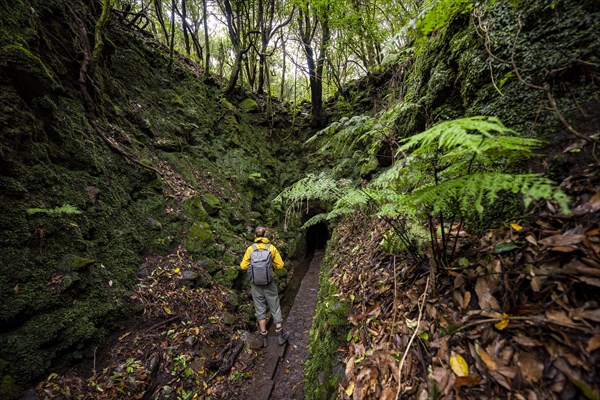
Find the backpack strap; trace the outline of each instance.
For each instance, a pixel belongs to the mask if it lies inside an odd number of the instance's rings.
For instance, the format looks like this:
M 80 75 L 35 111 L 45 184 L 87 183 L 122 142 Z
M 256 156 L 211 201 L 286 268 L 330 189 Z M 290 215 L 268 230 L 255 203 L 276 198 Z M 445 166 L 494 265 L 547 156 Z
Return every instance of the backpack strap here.
M 270 246 L 270 244 L 266 244 L 265 248 L 264 249 L 264 250 L 268 250 Z

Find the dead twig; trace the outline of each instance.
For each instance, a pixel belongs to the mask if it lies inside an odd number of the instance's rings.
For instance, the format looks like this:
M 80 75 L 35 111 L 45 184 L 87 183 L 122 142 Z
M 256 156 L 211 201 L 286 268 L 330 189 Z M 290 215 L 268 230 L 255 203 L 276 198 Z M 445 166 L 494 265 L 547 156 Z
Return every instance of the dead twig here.
M 396 393 L 395 400 L 399 400 L 398 399 L 402 386 L 401 384 L 402 380 L 402 372 L 405 361 L 408 353 L 413 342 L 419 331 L 420 322 L 422 318 L 424 305 L 427 297 L 429 282 L 429 276 L 426 281 L 425 289 L 419 298 L 418 303 L 418 312 L 417 323 L 412 335 L 411 336 L 399 365 L 398 380 L 398 388 Z

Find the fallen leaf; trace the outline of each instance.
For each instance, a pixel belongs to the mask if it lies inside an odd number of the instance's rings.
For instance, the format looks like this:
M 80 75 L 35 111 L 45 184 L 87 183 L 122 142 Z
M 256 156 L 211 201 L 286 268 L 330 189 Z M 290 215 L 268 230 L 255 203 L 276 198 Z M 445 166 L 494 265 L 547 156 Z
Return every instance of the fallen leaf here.
M 575 246 L 555 246 L 550 249 L 551 251 L 555 251 L 565 253 L 569 253 L 577 250 L 579 249 Z
M 471 375 L 472 376 L 457 377 L 455 383 L 455 388 L 458 388 L 462 386 L 474 386 L 480 383 L 481 379 L 481 377 L 475 374 Z
M 545 313 L 546 317 L 551 321 L 556 323 L 560 325 L 573 325 L 573 321 L 570 319 L 566 313 L 561 311 L 555 310 L 547 310 Z
M 479 305 L 482 310 L 491 310 L 500 311 L 500 307 L 498 302 L 495 298 L 491 293 L 489 286 L 485 277 L 479 277 L 476 282 L 475 289 L 479 301 Z
M 469 305 L 471 300 L 471 293 L 470 291 L 466 291 L 464 295 L 462 306 L 463 310 L 464 309 L 468 308 Z
M 596 322 L 600 322 L 600 309 L 596 309 L 592 310 L 587 310 L 580 313 L 579 315 L 583 318 Z
M 532 235 L 527 235 L 525 238 L 525 240 L 529 243 L 533 245 L 537 245 L 538 243 L 534 236 Z
M 502 314 L 503 320 L 498 322 L 494 325 L 498 330 L 504 330 L 509 324 L 509 315 L 505 313 Z
M 540 360 L 536 353 L 529 352 L 518 353 L 518 360 L 517 364 L 524 379 L 531 383 L 537 382 L 542 378 L 544 369 L 544 364 Z
M 523 227 L 515 223 L 511 223 L 510 225 L 512 229 L 513 229 L 518 232 L 522 230 L 523 228 Z
M 479 347 L 477 351 L 478 354 L 481 359 L 489 370 L 493 371 L 497 370 L 497 365 L 496 363 L 482 347 Z
M 444 388 L 445 388 L 449 380 L 449 375 L 450 375 L 447 369 L 442 367 L 436 367 L 433 371 L 431 375 L 431 378 L 435 380 L 440 391 L 443 392 Z
M 164 310 L 165 312 L 170 315 L 172 314 L 172 312 L 169 307 L 166 307 L 165 305 Z
M 581 215 L 595 212 L 600 210 L 600 192 L 596 192 L 586 203 L 579 206 L 572 211 L 573 215 Z
M 489 373 L 493 378 L 496 382 L 505 388 L 510 391 L 512 390 L 511 384 L 508 379 L 497 371 L 490 371 Z
M 586 349 L 587 352 L 590 353 L 600 348 L 600 334 L 596 334 L 590 338 L 587 344 Z
M 450 365 L 454 373 L 459 377 L 467 377 L 469 374 L 469 368 L 467 363 L 461 355 L 455 354 L 457 355 L 452 355 L 450 358 Z
M 513 341 L 522 346 L 529 347 L 533 347 L 542 346 L 542 343 L 535 339 L 529 337 L 522 334 L 518 334 L 512 338 Z
M 577 244 L 582 242 L 586 237 L 585 235 L 581 234 L 560 234 L 558 235 L 553 235 L 538 241 L 541 244 L 547 246 L 567 246 Z
M 508 243 L 499 243 L 494 246 L 494 252 L 495 254 L 499 254 L 511 251 L 520 248 L 520 246 L 514 243 L 510 242 Z

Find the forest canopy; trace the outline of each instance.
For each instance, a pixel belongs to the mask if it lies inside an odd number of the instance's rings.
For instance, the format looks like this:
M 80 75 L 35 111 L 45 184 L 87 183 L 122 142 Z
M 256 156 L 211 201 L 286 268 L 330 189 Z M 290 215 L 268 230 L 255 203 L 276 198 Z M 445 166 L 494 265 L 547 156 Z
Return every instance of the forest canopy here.
M 391 0 L 284 0 L 139 0 L 133 1 L 113 0 L 115 12 L 127 21 L 129 25 L 151 35 L 162 44 L 195 60 L 203 65 L 204 74 L 208 77 L 211 72 L 228 79 L 226 92 L 230 93 L 239 85 L 261 94 L 265 93 L 293 103 L 311 99 L 313 126 L 321 126 L 323 122 L 323 99 L 342 92 L 345 84 L 359 77 L 381 70 L 386 62 L 395 61 L 420 32 L 427 34 L 436 29 L 454 14 L 470 10 L 470 1 L 424 0 L 397 1 Z

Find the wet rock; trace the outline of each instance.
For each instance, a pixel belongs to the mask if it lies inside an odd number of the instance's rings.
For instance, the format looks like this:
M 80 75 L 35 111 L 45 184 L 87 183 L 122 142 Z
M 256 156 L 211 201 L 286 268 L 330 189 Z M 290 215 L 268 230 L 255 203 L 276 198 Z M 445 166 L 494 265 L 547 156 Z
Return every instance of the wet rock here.
M 234 311 L 237 310 L 240 304 L 240 297 L 237 293 L 233 292 L 229 292 L 226 296 L 225 300 L 226 306 L 230 309 Z
M 143 263 L 139 266 L 138 273 L 138 277 L 142 278 L 146 277 L 150 274 L 147 263 Z
M 197 337 L 195 336 L 188 336 L 185 340 L 185 342 L 188 346 L 193 347 L 195 345 L 197 341 Z
M 262 344 L 260 339 L 257 334 L 253 334 L 247 331 L 243 331 L 241 336 L 241 340 L 244 342 L 247 347 L 253 350 L 257 350 L 261 348 Z
M 196 272 L 191 270 L 183 270 L 181 273 L 181 278 L 179 282 L 180 286 L 187 286 L 193 288 L 194 288 L 198 287 L 200 275 Z

